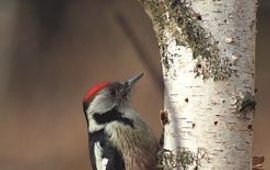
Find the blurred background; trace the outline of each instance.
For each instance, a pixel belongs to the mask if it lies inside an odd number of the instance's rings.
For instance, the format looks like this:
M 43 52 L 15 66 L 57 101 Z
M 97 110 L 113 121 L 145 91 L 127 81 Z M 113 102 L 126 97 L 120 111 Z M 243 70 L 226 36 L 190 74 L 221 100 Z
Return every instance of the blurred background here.
M 134 95 L 134 104 L 138 111 L 142 113 L 144 120 L 148 122 L 154 130 L 155 134 L 159 136 L 161 129 L 159 118 L 159 110 L 162 109 L 163 97 L 162 79 L 159 52 L 150 21 L 136 0 L 75 0 L 0 0 L 0 115 L 0 170 L 86 170 L 90 169 L 90 162 L 88 158 L 88 148 L 86 124 L 82 110 L 81 98 L 89 87 L 99 82 L 110 80 L 122 80 L 140 72 L 144 72 L 145 76 L 137 85 Z M 270 169 L 270 117 L 269 111 L 270 91 L 269 87 L 270 79 L 269 73 L 270 69 L 269 47 L 270 33 L 270 0 L 260 0 L 259 5 L 258 15 L 257 56 L 257 64 L 256 85 L 258 89 L 254 141 L 254 154 L 262 154 L 266 156 L 265 168 Z

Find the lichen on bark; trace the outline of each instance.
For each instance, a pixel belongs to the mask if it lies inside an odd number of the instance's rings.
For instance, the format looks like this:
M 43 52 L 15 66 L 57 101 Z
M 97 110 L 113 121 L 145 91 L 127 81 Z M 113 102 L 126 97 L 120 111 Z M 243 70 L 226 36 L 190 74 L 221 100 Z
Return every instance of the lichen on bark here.
M 166 32 L 170 32 L 169 38 L 173 37 L 176 42 L 177 46 L 183 46 L 191 48 L 193 55 L 193 59 L 197 61 L 198 64 L 194 67 L 195 78 L 200 76 L 204 79 L 212 78 L 214 80 L 224 80 L 230 77 L 233 71 L 230 67 L 230 64 L 227 58 L 222 58 L 219 53 L 218 44 L 214 37 L 201 26 L 199 22 L 203 19 L 201 16 L 192 9 L 190 4 L 185 0 L 176 0 L 168 1 L 164 0 L 158 1 L 148 0 L 140 1 L 145 7 L 146 12 L 152 20 L 156 34 L 159 44 L 162 57 L 162 62 L 165 69 L 170 69 L 171 55 L 166 53 L 168 53 L 167 48 L 169 39 Z
M 242 120 L 244 120 L 248 119 L 247 114 L 249 113 L 253 113 L 254 115 L 256 104 L 255 96 L 253 95 L 249 92 L 245 92 L 238 96 L 235 96 L 235 103 L 233 103 L 234 107 L 235 107 L 236 113 L 240 114 L 239 118 Z
M 206 160 L 210 159 L 208 156 L 208 154 L 205 149 L 201 148 L 198 148 L 197 152 L 193 152 L 191 151 L 187 148 L 179 148 L 176 150 L 172 151 L 164 149 L 160 150 L 158 154 L 159 163 L 159 167 L 163 169 L 164 170 L 170 170 L 177 167 L 182 167 L 183 169 L 184 170 L 188 169 L 190 166 L 194 165 L 194 170 L 198 169 L 200 167 L 200 163 L 202 160 Z

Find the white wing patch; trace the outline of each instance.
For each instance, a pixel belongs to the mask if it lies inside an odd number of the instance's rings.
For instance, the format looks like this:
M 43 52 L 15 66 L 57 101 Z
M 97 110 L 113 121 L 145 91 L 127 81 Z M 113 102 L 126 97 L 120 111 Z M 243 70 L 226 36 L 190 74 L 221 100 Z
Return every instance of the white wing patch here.
M 94 150 L 96 165 L 97 170 L 106 170 L 107 162 L 108 164 L 108 159 L 106 158 L 102 158 L 102 155 L 103 151 L 102 147 L 101 147 L 99 142 L 96 142 L 94 146 Z
M 105 169 L 106 169 L 108 161 L 108 159 L 107 158 L 103 158 L 102 163 L 103 167 L 105 167 Z

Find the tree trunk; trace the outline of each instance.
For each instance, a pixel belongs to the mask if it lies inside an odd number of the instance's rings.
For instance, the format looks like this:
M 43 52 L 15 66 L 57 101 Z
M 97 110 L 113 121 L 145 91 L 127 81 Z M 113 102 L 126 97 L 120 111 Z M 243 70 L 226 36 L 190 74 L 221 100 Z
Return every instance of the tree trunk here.
M 165 169 L 204 170 L 247 170 L 252 168 L 252 150 L 253 120 L 255 105 L 254 95 L 255 75 L 255 44 L 256 22 L 256 0 L 228 0 L 224 1 L 214 0 L 139 0 L 145 9 L 152 21 L 160 49 L 165 88 L 165 117 L 169 118 L 164 123 L 165 134 L 164 143 L 164 149 L 160 155 L 162 165 Z

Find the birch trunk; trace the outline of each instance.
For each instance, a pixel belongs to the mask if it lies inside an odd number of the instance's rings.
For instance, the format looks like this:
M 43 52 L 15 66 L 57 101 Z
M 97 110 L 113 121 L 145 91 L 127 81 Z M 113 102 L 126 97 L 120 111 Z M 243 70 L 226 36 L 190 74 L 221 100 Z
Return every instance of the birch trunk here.
M 164 106 L 168 120 L 164 124 L 165 133 L 164 148 L 160 155 L 161 162 L 164 169 L 207 170 L 245 170 L 252 169 L 252 150 L 253 120 L 255 105 L 254 95 L 255 75 L 255 44 L 256 22 L 256 0 L 228 0 L 224 1 L 218 0 L 139 0 L 152 21 L 160 49 L 165 87 L 165 101 Z

